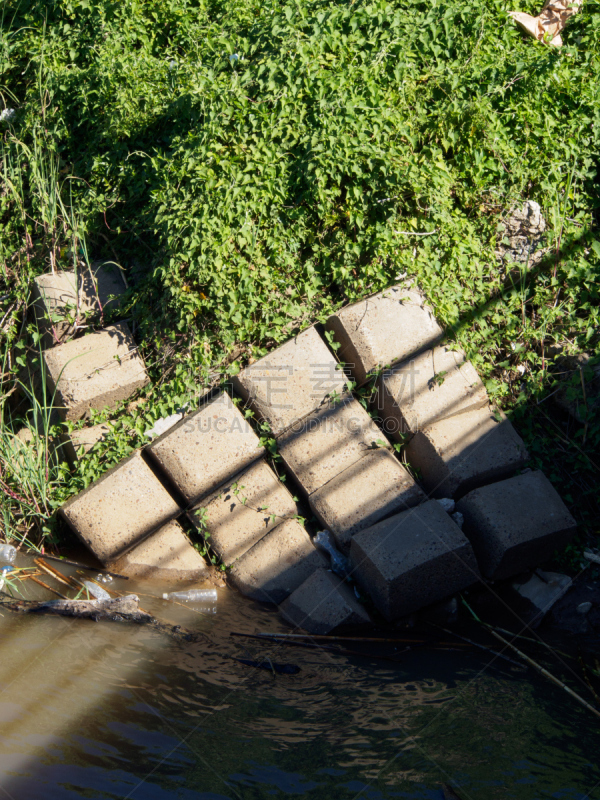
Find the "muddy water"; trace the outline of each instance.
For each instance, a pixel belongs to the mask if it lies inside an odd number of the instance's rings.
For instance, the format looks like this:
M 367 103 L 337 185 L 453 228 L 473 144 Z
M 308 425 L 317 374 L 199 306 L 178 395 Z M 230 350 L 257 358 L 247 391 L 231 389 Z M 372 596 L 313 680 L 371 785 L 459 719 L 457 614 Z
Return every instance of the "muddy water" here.
M 203 636 L 196 642 L 184 642 L 141 626 L 46 617 L 17 617 L 5 611 L 0 619 L 0 796 L 16 800 L 110 798 L 206 800 L 299 797 L 380 800 L 387 798 L 442 799 L 441 782 L 455 783 L 463 800 L 562 798 L 561 800 L 600 799 L 600 727 L 598 720 L 543 680 L 510 665 L 490 666 L 487 654 L 412 650 L 395 663 L 232 639 L 228 632 L 285 631 L 274 612 L 247 602 L 229 590 L 219 590 L 218 613 L 210 616 L 148 596 L 153 587 L 128 582 L 127 588 L 140 592 L 143 607 L 164 621 L 185 626 Z M 298 675 L 276 675 L 239 664 L 234 658 L 259 658 L 267 653 L 274 661 L 298 665 Z

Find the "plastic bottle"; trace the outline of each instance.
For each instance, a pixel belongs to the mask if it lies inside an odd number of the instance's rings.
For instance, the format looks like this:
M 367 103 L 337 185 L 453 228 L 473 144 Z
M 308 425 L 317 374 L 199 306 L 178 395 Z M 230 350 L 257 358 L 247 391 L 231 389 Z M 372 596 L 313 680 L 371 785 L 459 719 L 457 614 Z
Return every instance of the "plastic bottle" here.
M 162 598 L 168 600 L 172 600 L 182 602 L 192 602 L 213 603 L 217 602 L 217 593 L 216 589 L 191 589 L 186 591 L 176 591 L 168 593 L 163 593 Z
M 0 547 L 0 562 L 13 564 L 16 559 L 17 552 L 16 548 L 11 545 L 7 544 L 2 544 Z
M 110 594 L 105 590 L 101 587 L 89 581 L 83 581 L 83 584 L 91 595 L 96 599 L 101 600 L 110 600 L 111 598 Z
M 340 577 L 344 579 L 350 574 L 351 568 L 349 560 L 335 547 L 333 538 L 331 534 L 328 530 L 322 530 L 317 533 L 314 538 L 314 543 L 321 549 L 328 553 L 330 557 L 332 571 Z

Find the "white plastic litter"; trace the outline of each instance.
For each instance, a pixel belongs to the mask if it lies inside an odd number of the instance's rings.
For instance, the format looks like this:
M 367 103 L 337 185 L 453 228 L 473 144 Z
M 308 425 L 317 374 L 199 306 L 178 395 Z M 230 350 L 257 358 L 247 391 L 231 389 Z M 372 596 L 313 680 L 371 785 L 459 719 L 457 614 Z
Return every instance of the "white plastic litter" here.
M 110 600 L 111 598 L 108 592 L 101 587 L 92 582 L 88 581 L 83 581 L 83 584 L 91 595 L 96 599 L 101 600 Z
M 454 511 L 455 505 L 455 501 L 450 498 L 444 498 L 436 500 L 449 515 Z
M 7 544 L 2 544 L 0 547 L 0 562 L 10 564 L 14 563 L 16 559 L 17 551 L 15 547 L 11 545 Z
M 328 530 L 322 530 L 316 534 L 313 541 L 316 545 L 330 556 L 332 571 L 340 577 L 344 579 L 349 576 L 351 569 L 349 560 L 335 547 L 332 535 Z

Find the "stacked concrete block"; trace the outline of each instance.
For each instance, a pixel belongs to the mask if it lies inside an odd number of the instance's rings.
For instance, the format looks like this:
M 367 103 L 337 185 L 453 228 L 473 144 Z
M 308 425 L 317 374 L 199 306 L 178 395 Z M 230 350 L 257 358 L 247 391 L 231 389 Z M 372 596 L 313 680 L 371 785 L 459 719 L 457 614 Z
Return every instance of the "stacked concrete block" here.
M 120 574 L 140 579 L 146 579 L 170 581 L 200 581 L 209 579 L 210 573 L 208 565 L 191 544 L 178 522 L 173 520 L 163 526 L 149 537 L 116 560 L 109 563 L 110 569 Z
M 410 465 L 421 470 L 424 485 L 430 496 L 438 498 L 448 497 L 457 498 L 471 489 L 506 477 L 523 467 L 529 458 L 524 443 L 505 416 L 494 411 L 488 405 L 437 421 L 412 437 L 406 447 L 406 456 Z
M 110 431 L 109 425 L 101 423 L 96 425 L 73 431 L 69 434 L 64 436 L 63 447 L 65 453 L 72 464 L 76 463 L 78 459 L 88 454 L 93 447 L 100 442 L 105 440 L 107 435 Z
M 399 514 L 355 535 L 352 541 L 350 555 L 355 580 L 371 597 L 376 607 L 386 619 L 393 620 L 402 617 L 464 589 L 479 579 L 479 573 L 473 550 L 467 538 L 437 501 L 429 501 L 417 507 Z
M 298 514 L 298 509 L 290 493 L 263 459 L 237 475 L 225 486 L 221 487 L 215 495 L 197 505 L 189 514 L 190 520 L 207 539 L 210 546 L 224 564 L 229 565 L 242 556 L 270 531 L 287 519 L 291 519 Z
M 149 382 L 145 366 L 126 323 L 121 323 L 44 351 L 43 356 L 50 391 L 54 393 L 54 403 L 64 420 L 76 420 L 82 418 L 92 409 L 113 408 Z
M 417 291 L 396 286 L 389 288 L 374 296 L 343 309 L 328 319 L 326 326 L 341 346 L 338 352 L 339 359 L 347 366 L 359 386 L 366 381 L 370 374 L 384 367 L 413 357 L 424 349 L 430 348 L 442 337 L 442 330 L 425 304 L 423 295 Z
M 279 604 L 304 582 L 316 569 L 326 566 L 325 558 L 315 549 L 309 536 L 303 527 L 294 519 L 279 524 L 233 564 L 229 577 L 232 584 L 245 596 L 258 601 Z
M 349 551 L 351 539 L 356 533 L 399 511 L 416 505 L 425 500 L 425 495 L 406 470 L 390 452 L 384 449 L 369 451 L 360 459 L 310 495 L 309 500 L 310 506 L 322 525 L 334 535 L 338 547 L 345 552 Z
M 350 588 L 329 571 L 319 568 L 280 605 L 280 613 L 289 623 L 316 635 L 326 635 L 340 626 L 353 626 L 369 623 L 370 619 L 363 606 L 359 604 Z
M 314 492 L 345 469 L 360 460 L 378 444 L 385 446 L 388 442 L 363 407 L 350 395 L 345 394 L 339 399 L 327 403 L 278 437 L 278 449 L 285 463 L 295 478 L 308 494 Z
M 130 548 L 177 516 L 180 512 L 178 505 L 164 488 L 138 452 L 110 470 L 97 481 L 62 506 L 61 514 L 75 533 L 103 563 L 115 560 Z
M 47 347 L 63 342 L 91 320 L 97 320 L 106 312 L 119 307 L 120 298 L 126 287 L 121 271 L 115 264 L 102 264 L 83 267 L 77 271 L 60 271 L 43 275 L 35 278 L 33 284 L 34 308 L 39 329 L 44 333 L 44 340 Z
M 457 508 L 464 517 L 464 530 L 471 542 L 483 574 L 489 579 L 500 579 L 509 577 L 541 563 L 550 558 L 555 550 L 564 547 L 576 532 L 576 523 L 554 488 L 541 471 L 527 472 L 500 482 L 471 491 L 458 502 Z
M 145 450 L 157 468 L 179 491 L 188 505 L 197 502 L 231 480 L 234 476 L 264 455 L 264 449 L 247 421 L 227 394 L 222 392 L 196 412 L 185 417 L 182 421 L 155 440 Z
M 487 393 L 474 367 L 464 360 L 464 355 L 443 345 L 428 350 L 413 359 L 401 363 L 384 372 L 378 380 L 377 409 L 383 421 L 384 431 L 397 438 L 423 430 L 435 422 L 488 405 Z
M 272 431 L 276 436 L 319 407 L 326 397 L 333 393 L 341 393 L 346 389 L 347 381 L 337 362 L 315 329 L 311 327 L 242 371 L 233 379 L 234 387 L 262 420 L 268 422 Z

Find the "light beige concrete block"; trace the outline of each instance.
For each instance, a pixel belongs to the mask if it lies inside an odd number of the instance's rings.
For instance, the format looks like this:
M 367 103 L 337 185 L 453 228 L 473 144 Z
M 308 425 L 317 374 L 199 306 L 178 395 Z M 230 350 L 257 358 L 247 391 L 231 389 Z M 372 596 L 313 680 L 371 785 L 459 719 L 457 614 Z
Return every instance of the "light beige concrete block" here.
M 55 404 L 64 420 L 76 420 L 85 416 L 91 408 L 97 410 L 115 407 L 149 382 L 145 366 L 126 323 L 121 323 L 44 351 L 43 355 L 50 391 L 55 392 Z
M 338 369 L 338 363 L 313 326 L 312 326 L 242 371 L 233 379 L 234 387 L 260 418 L 268 422 L 274 435 L 278 435 L 320 406 L 327 396 L 333 393 L 342 393 L 348 384 L 342 370 Z

